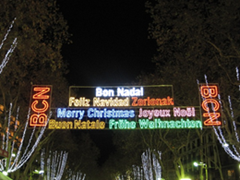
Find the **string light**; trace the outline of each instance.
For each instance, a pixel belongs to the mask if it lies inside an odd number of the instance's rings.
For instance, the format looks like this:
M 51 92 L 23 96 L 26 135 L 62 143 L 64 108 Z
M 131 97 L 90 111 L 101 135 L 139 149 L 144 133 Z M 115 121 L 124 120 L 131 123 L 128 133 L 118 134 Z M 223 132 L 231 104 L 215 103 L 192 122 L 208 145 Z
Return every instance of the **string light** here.
M 68 178 L 69 176 L 68 180 L 85 180 L 86 176 L 86 174 L 85 174 L 80 171 L 74 172 L 70 169 L 68 171 Z
M 49 157 L 47 159 L 47 168 L 46 179 L 49 180 L 61 180 L 66 164 L 68 156 L 68 154 L 69 153 L 61 151 L 59 154 L 57 151 L 54 151 L 52 154 L 50 150 L 49 155 Z M 44 154 L 41 155 L 44 156 Z
M 10 138 L 9 134 L 10 130 L 10 124 L 12 113 L 12 103 L 10 103 L 10 106 L 8 112 L 8 117 L 5 117 L 8 121 L 6 129 L 7 129 L 7 135 L 3 137 L 2 147 L 6 149 L 10 146 L 11 150 L 9 154 L 9 158 L 0 160 L 0 171 L 6 171 L 7 173 L 11 173 L 19 169 L 28 161 L 32 154 L 35 150 L 42 137 L 46 127 L 42 127 L 38 136 L 35 142 L 33 142 L 33 138 L 35 134 L 36 127 L 34 128 L 33 129 L 29 139 L 28 138 L 28 143 L 23 153 L 20 152 L 22 152 L 23 144 L 27 130 L 30 111 L 29 109 L 29 111 L 26 120 L 25 126 L 23 130 L 23 134 L 20 141 L 20 144 L 18 145 L 15 143 L 20 139 L 17 139 L 17 136 L 11 137 L 16 139 L 12 139 L 11 144 L 9 144 L 9 140 Z M 19 111 L 19 107 L 17 110 L 16 120 L 14 121 L 18 121 Z M 16 132 L 17 134 L 18 128 L 17 130 L 16 125 L 13 130 L 15 134 Z M 15 154 L 14 149 L 17 149 L 16 155 L 14 158 L 11 154 Z M 51 112 L 49 116 L 50 118 L 51 116 Z M 5 148 L 4 146 L 5 143 Z M 48 120 L 49 121 L 49 117 Z
M 236 73 L 237 81 L 239 81 L 239 70 L 237 66 L 236 68 Z
M 44 172 L 44 168 L 45 164 L 44 160 L 45 156 L 45 149 L 43 148 L 41 152 L 41 156 L 40 165 L 41 172 L 42 170 Z M 44 173 L 41 175 L 43 176 Z
M 34 144 L 30 149 L 28 152 L 28 147 L 30 147 L 31 141 L 32 140 L 28 141 L 28 143 L 27 148 L 22 156 L 21 157 L 21 152 L 23 145 L 24 140 L 28 125 L 28 122 L 30 111 L 28 112 L 27 119 L 23 133 L 22 138 L 18 140 L 18 136 L 10 136 L 10 124 L 12 116 L 12 103 L 10 103 L 10 105 L 8 113 L 8 117 L 5 117 L 5 120 L 7 120 L 6 135 L 2 132 L 2 149 L 8 150 L 9 145 L 11 148 L 11 150 L 9 154 L 9 159 L 7 158 L 0 160 L 0 171 L 1 171 L 7 174 L 15 171 L 22 167 L 27 161 L 29 159 L 36 148 L 40 140 L 41 139 L 46 127 L 41 128 L 39 135 L 36 140 Z M 5 55 L 1 64 L 0 65 L 0 75 L 8 62 L 10 58 L 10 57 L 17 46 L 17 38 L 14 38 L 14 39 L 10 47 Z M 0 44 L 0 48 L 1 50 L 13 26 L 16 19 L 15 17 Z M 17 114 L 16 116 L 14 130 L 13 128 L 14 133 L 17 133 L 18 127 L 18 122 L 19 110 L 20 108 L 18 106 L 17 110 Z M 16 147 L 17 150 L 18 148 L 16 157 L 12 156 L 16 152 L 13 152 Z M 34 129 L 31 138 L 31 140 L 35 131 L 35 127 Z M 17 142 L 19 140 L 20 144 L 16 146 Z M 9 141 L 10 138 L 12 138 L 12 141 Z M 49 117 L 50 118 L 51 116 L 51 112 Z
M 236 68 L 236 73 L 237 81 L 239 81 L 239 70 L 237 66 Z M 240 83 L 239 85 L 239 92 L 240 90 Z
M 148 149 L 149 150 L 145 150 L 147 151 L 143 153 L 141 157 L 142 161 L 144 174 L 144 178 L 147 180 L 154 180 L 154 178 L 153 174 L 155 174 L 155 179 L 161 179 L 161 167 L 159 162 L 155 154 L 156 153 L 159 157 L 161 157 L 161 153 L 162 152 L 153 150 L 155 153 Z
M 2 71 L 8 62 L 10 58 L 10 57 L 15 49 L 17 45 L 17 38 L 14 38 L 14 39 L 11 46 L 5 55 L 5 57 L 4 57 L 2 62 L 0 66 L 0 73 L 1 75 Z
M 17 38 L 14 38 L 13 42 L 12 42 L 11 46 L 8 50 L 3 59 L 2 63 L 0 65 L 0 73 L 1 75 L 2 71 L 8 62 L 10 58 L 11 55 L 15 49 L 17 45 Z M 1 40 L 0 49 L 2 49 L 2 47 L 4 44 L 4 43 L 6 40 L 13 26 L 16 19 L 15 17 L 8 29 L 2 41 Z
M 133 173 L 134 179 L 140 180 L 144 180 L 143 170 L 142 167 L 137 166 L 133 165 Z

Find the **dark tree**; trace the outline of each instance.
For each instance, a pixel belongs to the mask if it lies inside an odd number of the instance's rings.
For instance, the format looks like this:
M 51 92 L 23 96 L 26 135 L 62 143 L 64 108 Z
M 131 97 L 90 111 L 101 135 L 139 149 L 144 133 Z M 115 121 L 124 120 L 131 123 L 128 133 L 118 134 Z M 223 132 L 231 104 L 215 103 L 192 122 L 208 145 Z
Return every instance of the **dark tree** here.
M 16 18 L 14 25 L 9 35 L 8 40 L 5 44 L 0 53 L 0 59 L 3 59 L 3 56 L 10 45 L 13 38 L 17 38 L 18 44 L 11 57 L 11 61 L 7 65 L 0 77 L 0 86 L 3 98 L 7 102 L 0 102 L 6 105 L 19 97 L 26 104 L 28 104 L 31 84 L 56 84 L 55 88 L 57 89 L 67 83 L 63 78 L 63 73 L 67 70 L 61 54 L 61 48 L 63 44 L 69 42 L 68 26 L 62 15 L 59 11 L 55 0 L 45 1 L 29 1 L 31 0 L 24 1 L 20 0 L 10 1 L 4 0 L 0 2 L 0 37 L 3 38 L 11 22 Z M 55 92 L 61 92 L 61 90 Z

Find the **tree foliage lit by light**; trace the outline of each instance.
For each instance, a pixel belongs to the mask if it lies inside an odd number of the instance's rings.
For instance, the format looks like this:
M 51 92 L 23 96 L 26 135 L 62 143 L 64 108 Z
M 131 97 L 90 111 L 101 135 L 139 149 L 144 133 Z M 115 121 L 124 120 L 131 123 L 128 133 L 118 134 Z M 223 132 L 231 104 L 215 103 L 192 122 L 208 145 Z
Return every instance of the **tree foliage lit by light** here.
M 0 160 L 0 171 L 5 171 L 9 173 L 11 173 L 21 168 L 29 159 L 37 147 L 41 139 L 46 128 L 47 127 L 42 127 L 35 141 L 33 140 L 34 135 L 36 135 L 36 127 L 33 128 L 30 136 L 29 139 L 25 139 L 27 130 L 28 129 L 28 125 L 29 113 L 27 117 L 25 125 L 22 132 L 21 130 L 23 126 L 17 126 L 17 122 L 19 121 L 18 117 L 19 111 L 20 108 L 18 108 L 15 123 L 13 129 L 11 125 L 12 117 L 12 103 L 10 103 L 10 106 L 8 110 L 8 114 L 5 118 L 7 121 L 7 126 L 2 129 L 6 130 L 6 134 L 7 135 L 3 134 L 1 144 L 2 149 L 3 149 L 9 152 L 9 157 L 5 159 Z M 26 147 L 22 146 L 24 141 L 27 141 L 27 145 Z M 13 154 L 17 154 L 14 158 Z M 13 134 L 10 133 L 13 132 Z
M 19 107 L 17 108 L 16 117 L 13 116 L 13 105 L 14 104 L 10 103 L 9 108 L 4 114 L 5 116 L 4 118 L 6 122 L 2 123 L 1 126 L 3 131 L 2 136 L 1 144 L 1 148 L 7 151 L 9 154 L 8 158 L 3 158 L 5 159 L 0 160 L 0 171 L 8 173 L 14 172 L 15 171 L 22 167 L 29 159 L 36 148 L 44 132 L 46 127 L 41 128 L 40 132 L 34 143 L 32 140 L 34 135 L 37 127 L 33 128 L 30 138 L 29 137 L 28 142 L 27 147 L 23 147 L 23 142 L 24 142 L 27 129 L 28 125 L 29 113 L 28 114 L 25 125 L 23 131 L 21 130 L 23 126 L 19 126 L 19 112 L 20 108 Z M 14 38 L 14 39 L 11 46 L 6 53 L 0 66 L 0 73 L 1 75 L 3 69 L 9 61 L 10 57 L 17 45 L 17 38 Z M 12 22 L 5 35 L 0 45 L 0 51 L 3 46 L 10 32 L 13 27 L 16 17 Z M 18 137 L 21 135 L 21 138 Z
M 161 179 L 161 166 L 158 159 L 159 158 L 161 157 L 161 152 L 159 151 L 151 151 L 149 148 L 147 151 L 142 154 L 141 159 L 142 159 L 142 163 L 144 174 L 145 179 L 148 180 Z
M 66 164 L 67 163 L 68 153 L 63 151 L 59 152 L 56 151 L 52 152 L 50 151 L 48 157 L 45 157 L 45 149 L 43 149 L 41 155 L 41 170 L 45 172 L 41 175 L 47 180 L 51 180 L 53 179 L 57 180 L 61 180 L 63 175 Z

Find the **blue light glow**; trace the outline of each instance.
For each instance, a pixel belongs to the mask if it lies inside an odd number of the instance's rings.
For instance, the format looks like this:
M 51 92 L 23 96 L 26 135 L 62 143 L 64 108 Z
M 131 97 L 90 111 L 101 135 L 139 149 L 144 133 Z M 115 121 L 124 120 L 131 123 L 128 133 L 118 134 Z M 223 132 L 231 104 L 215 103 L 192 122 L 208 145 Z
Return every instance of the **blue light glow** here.
M 87 112 L 88 119 L 89 118 L 131 118 L 135 117 L 135 113 L 134 110 L 121 110 L 109 109 L 105 108 L 102 110 L 100 110 L 96 108 L 89 108 Z
M 80 120 L 83 118 L 85 110 L 73 109 L 68 109 L 68 110 L 65 108 L 58 108 L 57 111 L 57 118 L 76 118 Z

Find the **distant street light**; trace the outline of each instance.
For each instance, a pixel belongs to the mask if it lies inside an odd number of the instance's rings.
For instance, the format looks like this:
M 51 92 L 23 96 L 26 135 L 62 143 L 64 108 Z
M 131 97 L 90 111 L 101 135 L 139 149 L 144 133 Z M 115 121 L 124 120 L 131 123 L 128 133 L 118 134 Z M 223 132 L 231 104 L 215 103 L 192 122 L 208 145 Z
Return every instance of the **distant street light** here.
M 192 164 L 196 167 L 198 167 L 198 163 L 196 162 L 195 162 Z
M 205 169 L 205 172 L 206 180 L 208 180 L 208 169 L 207 164 L 206 164 L 202 162 L 201 162 L 197 163 L 199 162 L 195 162 L 192 164 L 196 167 L 201 166 Z
M 226 143 L 225 144 L 224 142 L 223 147 L 228 147 L 230 145 Z

